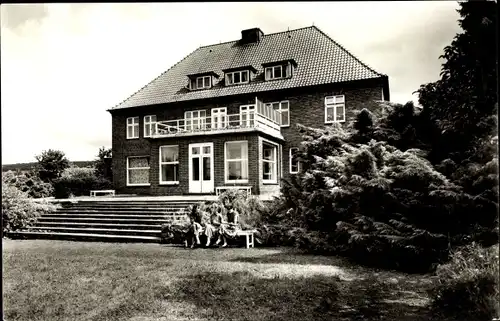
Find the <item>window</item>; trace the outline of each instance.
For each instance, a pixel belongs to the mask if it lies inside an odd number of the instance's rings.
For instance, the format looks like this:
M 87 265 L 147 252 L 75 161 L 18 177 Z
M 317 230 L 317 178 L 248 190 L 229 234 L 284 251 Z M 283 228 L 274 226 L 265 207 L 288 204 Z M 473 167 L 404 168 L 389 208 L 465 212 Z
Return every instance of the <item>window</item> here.
M 265 80 L 269 80 L 280 79 L 284 78 L 291 77 L 292 73 L 291 63 L 289 63 L 285 65 L 280 65 L 265 67 Z
M 281 121 L 280 123 L 282 127 L 286 127 L 290 126 L 290 122 L 289 115 L 290 117 L 289 105 L 289 101 L 282 101 L 280 102 L 266 103 L 265 106 L 271 106 L 273 110 L 275 110 L 280 111 L 281 115 Z
M 191 89 L 201 89 L 210 88 L 211 86 L 211 76 L 200 76 L 202 77 L 197 77 L 191 81 Z
M 227 111 L 226 107 L 222 107 L 218 108 L 212 108 L 211 112 L 212 120 L 211 118 L 212 124 L 211 128 L 214 129 L 219 129 L 227 127 Z
M 127 139 L 139 138 L 139 117 L 129 117 L 131 118 L 127 118 Z
M 145 156 L 136 156 L 132 157 L 127 157 L 127 186 L 142 186 L 149 185 L 149 171 L 150 167 L 149 162 L 149 157 Z
M 297 153 L 299 149 L 297 148 L 290 148 L 290 154 L 289 158 L 290 162 L 290 173 L 294 174 L 299 172 L 299 162 L 297 158 Z
M 244 106 L 240 106 L 240 126 L 245 127 L 254 127 L 255 105 L 242 105 Z
M 155 127 L 156 119 L 156 115 L 150 115 L 144 117 L 144 137 L 150 137 L 155 134 Z
M 325 97 L 325 123 L 344 122 L 345 120 L 345 99 L 344 95 L 340 95 L 336 96 L 331 96 Z
M 173 146 L 160 146 L 159 150 L 160 154 L 159 158 L 160 160 L 160 184 L 179 184 L 179 158 L 178 160 L 179 153 L 179 149 L 177 145 Z
M 277 150 L 276 146 L 263 142 L 262 149 L 263 178 L 262 178 L 264 183 L 273 183 L 277 182 L 277 173 L 276 150 Z
M 188 131 L 203 129 L 205 129 L 206 119 L 206 110 L 199 110 L 197 111 L 191 111 L 185 112 L 185 129 Z
M 226 84 L 228 85 L 232 85 L 248 83 L 249 81 L 249 71 L 247 70 L 242 70 L 244 71 L 239 71 L 227 73 L 226 76 Z
M 234 183 L 239 182 L 245 183 L 248 182 L 248 141 L 235 141 L 233 142 L 226 142 L 225 147 L 225 181 Z

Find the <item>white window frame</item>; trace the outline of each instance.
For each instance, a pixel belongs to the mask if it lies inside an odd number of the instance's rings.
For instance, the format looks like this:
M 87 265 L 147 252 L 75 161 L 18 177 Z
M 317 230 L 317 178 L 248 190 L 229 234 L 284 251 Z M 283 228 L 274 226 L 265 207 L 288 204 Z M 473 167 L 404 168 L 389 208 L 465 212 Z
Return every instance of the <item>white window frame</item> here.
M 246 179 L 234 180 L 230 180 L 228 179 L 229 173 L 228 162 L 233 161 L 231 162 L 235 162 L 240 161 L 245 163 L 246 161 L 247 172 L 247 176 L 249 176 L 249 164 L 248 160 L 249 158 L 248 154 L 249 150 L 248 145 L 248 141 L 246 140 L 242 140 L 244 141 L 229 141 L 225 142 L 224 147 L 224 180 L 226 184 L 233 183 L 248 183 L 248 178 Z M 227 147 L 228 143 L 231 144 L 242 143 L 246 145 L 247 152 L 246 153 L 246 159 L 244 158 L 236 159 L 232 159 L 228 160 L 227 157 Z
M 290 171 L 288 171 L 292 174 L 296 174 L 300 172 L 300 162 L 299 160 L 295 161 L 297 162 L 297 171 L 293 171 L 292 169 L 292 165 L 293 157 L 292 155 L 294 151 L 298 151 L 300 149 L 296 147 L 291 147 L 289 150 L 289 167 Z
M 285 78 L 284 72 L 283 71 L 284 69 L 282 65 L 275 65 L 273 66 L 265 67 L 265 80 L 270 80 L 281 79 Z M 281 76 L 280 77 L 276 77 L 275 74 L 275 70 L 277 69 L 279 68 L 281 72 Z M 271 77 L 268 77 L 268 70 L 271 70 Z
M 156 120 L 156 115 L 146 115 L 148 116 L 144 116 L 144 126 L 143 124 L 144 132 L 144 137 L 153 137 L 151 136 L 155 134 L 155 128 L 154 123 L 156 123 L 157 119 Z M 149 131 L 147 130 L 147 126 L 149 126 Z
M 241 105 L 240 108 L 240 126 L 244 126 L 253 127 L 255 126 L 256 118 L 255 120 L 256 109 L 256 105 L 254 104 L 251 104 L 247 105 Z M 246 115 L 246 120 L 243 120 L 243 115 Z
M 279 106 L 279 108 L 277 109 L 280 113 L 284 110 L 288 112 L 288 124 L 283 125 L 282 122 L 282 118 L 281 116 L 280 123 L 280 127 L 289 127 L 290 125 L 290 102 L 287 100 L 283 100 L 285 101 L 279 101 L 267 103 L 264 104 L 266 107 L 271 106 L 271 107 L 274 111 L 273 104 L 278 104 Z M 283 109 L 281 105 L 286 103 L 288 105 L 287 109 Z
M 179 178 L 178 176 L 176 181 L 163 181 L 162 178 L 162 165 L 175 165 L 179 166 L 179 145 L 163 145 L 159 147 L 159 185 L 178 185 L 179 183 Z M 177 147 L 177 152 L 178 154 L 177 161 L 167 162 L 163 162 L 162 159 L 162 147 Z M 180 175 L 180 171 L 179 169 L 179 173 Z
M 135 139 L 139 138 L 139 117 L 137 116 L 133 117 L 128 117 L 126 120 L 126 138 L 129 139 Z M 129 136 L 129 128 L 132 128 L 132 132 L 132 136 Z M 138 136 L 134 136 L 133 133 L 136 132 Z M 131 120 L 131 123 L 129 123 L 129 120 Z
M 211 88 L 212 84 L 212 76 L 199 76 L 201 77 L 196 77 L 195 83 L 196 89 L 204 89 Z M 203 80 L 201 81 L 203 86 L 200 87 L 198 82 L 200 78 L 201 79 Z M 206 83 L 206 79 L 208 79 L 208 86 Z
M 150 156 L 146 155 L 142 155 L 144 156 L 128 156 L 126 159 L 126 185 L 129 186 L 149 186 L 151 185 L 150 182 L 146 183 L 129 183 L 129 170 L 150 169 L 150 166 L 146 167 L 138 167 L 130 168 L 129 165 L 129 159 L 132 158 L 147 158 L 148 160 L 149 165 L 150 163 Z M 150 180 L 150 178 L 148 175 L 148 180 Z
M 195 110 L 191 111 L 186 111 L 184 114 L 184 129 L 190 131 L 204 129 L 206 128 L 206 110 Z M 198 120 L 198 128 L 194 130 L 193 120 Z M 193 113 L 198 113 L 198 117 L 193 117 Z M 188 121 L 190 121 L 190 123 L 188 126 Z M 190 115 L 190 117 L 189 118 L 186 116 Z M 189 130 L 188 128 L 189 125 Z
M 215 108 L 211 108 L 211 129 L 222 129 L 227 127 L 228 126 L 227 107 L 219 107 Z M 222 122 L 219 121 L 221 117 L 224 117 Z M 217 124 L 217 128 L 214 127 L 214 124 Z
M 325 124 L 330 124 L 338 122 L 341 123 L 341 122 L 345 122 L 346 118 L 345 109 L 345 95 L 337 95 L 335 96 L 329 96 L 325 97 L 325 110 L 324 108 L 325 116 Z M 342 107 L 343 113 L 343 119 L 341 120 L 337 120 L 337 109 L 338 107 Z M 329 121 L 328 120 L 328 109 L 333 109 L 333 120 Z
M 261 149 L 260 153 L 261 155 L 260 159 L 262 170 L 262 177 L 261 177 L 263 184 L 277 184 L 278 182 L 278 144 L 273 143 L 270 141 L 262 139 L 261 145 Z M 265 179 L 263 178 L 264 172 L 264 162 L 272 163 L 274 164 L 273 171 L 275 175 L 274 179 Z M 274 148 L 274 161 L 272 161 L 264 160 L 264 144 L 273 146 Z
M 248 70 L 243 70 L 239 71 L 229 72 L 226 74 L 226 85 L 232 85 L 245 84 L 249 83 L 250 78 L 250 74 Z M 240 81 L 238 82 L 234 82 L 234 76 L 235 74 L 239 74 L 240 77 Z M 242 81 L 243 77 L 243 73 L 247 75 L 247 79 L 246 81 Z

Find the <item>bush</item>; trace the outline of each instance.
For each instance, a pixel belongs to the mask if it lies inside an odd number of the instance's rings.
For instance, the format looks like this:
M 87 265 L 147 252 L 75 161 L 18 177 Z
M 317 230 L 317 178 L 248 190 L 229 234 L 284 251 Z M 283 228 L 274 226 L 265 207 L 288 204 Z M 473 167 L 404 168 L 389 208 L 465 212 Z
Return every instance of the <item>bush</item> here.
M 73 167 L 65 170 L 60 177 L 54 181 L 54 193 L 56 198 L 67 198 L 73 196 L 78 196 L 89 195 L 90 190 L 105 189 L 112 187 L 112 183 L 107 179 L 97 176 L 94 168 L 85 168 Z
M 24 172 L 16 173 L 12 171 L 7 172 L 2 174 L 2 181 L 9 185 L 13 185 L 20 190 L 27 193 L 30 197 L 35 198 L 40 198 L 49 197 L 53 195 L 54 190 L 51 184 L 42 181 L 35 173 L 29 172 Z
M 27 227 L 35 221 L 41 214 L 50 212 L 55 210 L 55 206 L 45 201 L 36 201 L 29 197 L 29 195 L 25 192 L 21 191 L 13 185 L 9 185 L 2 182 L 2 218 L 3 228 L 2 233 L 14 231 Z
M 439 281 L 436 287 L 431 290 L 432 301 L 431 306 L 436 313 L 456 319 L 471 320 L 489 320 L 500 317 L 499 294 L 498 282 L 499 272 L 499 249 L 498 244 L 488 248 L 483 248 L 473 243 L 454 252 L 449 263 L 438 266 L 436 271 Z

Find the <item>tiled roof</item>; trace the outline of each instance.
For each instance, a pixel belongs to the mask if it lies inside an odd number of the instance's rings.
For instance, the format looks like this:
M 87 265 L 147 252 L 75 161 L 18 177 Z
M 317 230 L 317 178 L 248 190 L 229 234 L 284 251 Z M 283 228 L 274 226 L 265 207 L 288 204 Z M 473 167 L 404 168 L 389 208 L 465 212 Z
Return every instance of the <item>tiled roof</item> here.
M 235 41 L 200 47 L 138 91 L 112 109 L 116 109 L 216 97 L 292 88 L 381 77 L 384 76 L 369 67 L 358 59 L 316 27 L 314 26 L 266 35 L 257 43 L 241 44 Z M 297 65 L 291 78 L 268 81 L 264 81 L 264 70 L 263 63 L 287 60 L 294 59 Z M 224 86 L 223 70 L 251 65 L 259 71 L 251 76 L 251 81 L 247 84 L 231 86 Z M 214 86 L 209 89 L 194 91 L 187 89 L 189 79 L 187 75 L 206 72 L 214 72 L 221 76 L 214 81 Z

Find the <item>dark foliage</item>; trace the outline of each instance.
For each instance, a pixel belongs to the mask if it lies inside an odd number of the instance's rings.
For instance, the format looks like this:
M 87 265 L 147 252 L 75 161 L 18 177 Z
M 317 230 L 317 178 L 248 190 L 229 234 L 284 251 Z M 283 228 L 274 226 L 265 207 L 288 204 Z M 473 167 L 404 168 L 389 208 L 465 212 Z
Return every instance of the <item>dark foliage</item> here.
M 67 198 L 73 196 L 88 196 L 91 190 L 107 189 L 112 187 L 112 183 L 107 179 L 97 176 L 93 168 L 83 168 L 73 167 L 65 170 L 61 177 L 55 180 L 53 184 L 54 186 L 54 194 L 56 198 Z
M 101 178 L 108 179 L 106 180 L 112 181 L 113 176 L 112 171 L 112 150 L 111 148 L 107 149 L 105 147 L 101 147 L 98 153 L 97 158 L 94 162 L 94 166 L 96 170 L 96 175 Z
M 47 182 L 51 182 L 60 177 L 62 173 L 65 169 L 70 167 L 70 162 L 65 156 L 64 152 L 56 150 L 49 149 L 48 151 L 44 151 L 39 155 L 35 156 L 38 162 L 38 168 L 39 176 L 43 181 Z
M 432 298 L 432 308 L 436 314 L 446 317 L 452 317 L 456 320 L 491 320 L 500 315 L 498 279 L 499 277 L 499 268 L 498 245 L 486 249 L 474 244 L 460 249 L 454 252 L 449 263 L 442 265 L 437 268 L 437 273 L 439 280 L 438 285 L 429 291 Z

